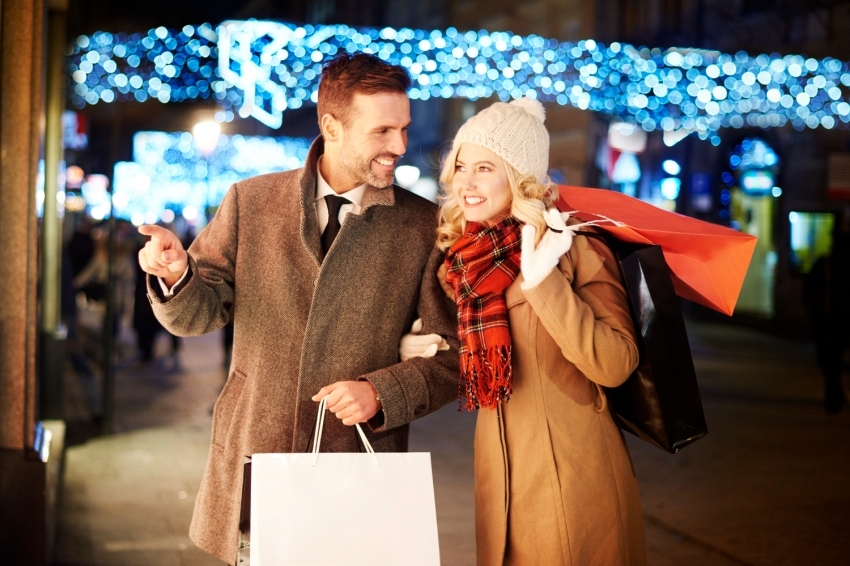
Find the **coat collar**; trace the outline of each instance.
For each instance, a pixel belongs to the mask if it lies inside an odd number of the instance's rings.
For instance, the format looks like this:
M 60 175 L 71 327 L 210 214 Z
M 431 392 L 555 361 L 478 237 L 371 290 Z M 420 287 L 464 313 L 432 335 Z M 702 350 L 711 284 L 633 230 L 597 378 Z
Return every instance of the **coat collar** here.
M 318 219 L 314 202 L 317 182 L 317 166 L 319 158 L 324 152 L 324 140 L 320 134 L 312 143 L 299 179 L 301 194 L 301 234 L 303 243 L 320 265 L 323 254 L 321 248 Z M 395 202 L 394 186 L 379 188 L 367 185 L 361 204 L 361 216 L 366 214 L 367 210 L 373 206 L 394 206 Z

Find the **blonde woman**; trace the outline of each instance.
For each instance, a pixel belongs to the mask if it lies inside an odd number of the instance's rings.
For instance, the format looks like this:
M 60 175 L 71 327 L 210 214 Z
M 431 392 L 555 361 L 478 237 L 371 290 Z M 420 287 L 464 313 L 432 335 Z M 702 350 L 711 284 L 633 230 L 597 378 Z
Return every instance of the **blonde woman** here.
M 445 289 L 458 306 L 461 380 L 468 410 L 479 410 L 475 438 L 475 486 L 478 565 L 644 565 L 645 546 L 638 487 L 622 435 L 610 416 L 603 387 L 619 386 L 639 363 L 635 334 L 618 266 L 609 249 L 598 239 L 575 235 L 552 205 L 557 189 L 547 181 L 549 142 L 541 103 L 524 98 L 509 104 L 497 102 L 462 125 L 444 163 L 440 181 L 445 193 L 440 212 L 437 244 L 448 252 L 440 274 Z

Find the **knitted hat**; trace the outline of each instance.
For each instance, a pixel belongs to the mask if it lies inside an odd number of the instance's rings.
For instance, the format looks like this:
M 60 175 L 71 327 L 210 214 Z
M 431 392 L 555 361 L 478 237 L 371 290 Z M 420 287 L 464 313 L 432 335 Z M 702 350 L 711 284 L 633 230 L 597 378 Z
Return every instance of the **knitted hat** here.
M 498 102 L 493 104 L 468 120 L 461 126 L 453 142 L 452 151 L 456 151 L 462 143 L 471 143 L 488 149 L 503 159 L 517 170 L 521 175 L 532 174 L 537 182 L 543 182 L 547 175 L 549 159 L 549 135 L 543 123 L 545 119 L 545 109 L 539 101 L 529 98 L 522 98 L 508 103 Z

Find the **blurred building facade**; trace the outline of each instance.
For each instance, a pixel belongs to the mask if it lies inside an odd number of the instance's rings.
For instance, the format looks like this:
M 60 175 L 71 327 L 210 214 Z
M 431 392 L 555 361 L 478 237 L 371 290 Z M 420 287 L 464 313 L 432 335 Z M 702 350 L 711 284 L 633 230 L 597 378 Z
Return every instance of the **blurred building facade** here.
M 616 119 L 567 105 L 547 103 L 547 125 L 551 134 L 551 176 L 557 183 L 617 189 L 670 209 L 757 235 L 760 242 L 737 309 L 740 317 L 789 329 L 806 325 L 801 297 L 802 279 L 817 257 L 829 252 L 831 226 L 850 220 L 846 190 L 830 190 L 850 185 L 847 135 L 844 129 L 773 127 L 724 128 L 711 143 L 684 132 L 676 139 L 665 139 L 661 131 L 635 133 L 639 142 L 611 138 Z M 100 0 L 77 0 L 71 3 L 71 36 L 105 29 L 141 31 L 162 25 L 178 28 L 184 24 L 254 18 L 305 24 L 344 23 L 353 27 L 474 30 L 503 31 L 573 42 L 589 38 L 606 44 L 614 41 L 652 48 L 707 53 L 794 54 L 847 60 L 850 55 L 850 2 L 811 3 L 801 0 L 724 2 L 716 0 L 532 0 L 528 1 L 434 0 L 412 3 L 397 0 L 328 0 L 288 3 L 258 0 L 244 4 L 221 0 L 203 8 L 173 7 L 157 0 L 143 16 L 119 7 L 108 7 Z M 219 108 L 214 102 L 164 104 L 151 99 L 141 103 L 101 104 L 84 108 L 91 147 L 77 155 L 69 151 L 69 160 L 86 170 L 110 175 L 114 162 L 132 160 L 132 135 L 139 130 L 190 131 L 194 123 L 212 117 Z M 401 164 L 416 166 L 425 175 L 436 177 L 444 148 L 463 121 L 496 99 L 431 99 L 413 101 L 409 149 Z M 276 130 L 255 120 L 237 119 L 223 125 L 222 134 L 313 138 L 318 132 L 313 104 L 285 112 L 282 128 Z M 776 158 L 772 164 L 751 165 L 756 151 Z

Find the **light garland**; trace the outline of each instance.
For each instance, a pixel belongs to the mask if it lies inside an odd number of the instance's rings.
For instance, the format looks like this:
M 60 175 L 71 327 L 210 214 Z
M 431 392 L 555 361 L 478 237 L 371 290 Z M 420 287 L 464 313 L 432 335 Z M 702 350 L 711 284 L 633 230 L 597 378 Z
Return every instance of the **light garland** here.
M 477 99 L 495 96 L 504 101 L 525 96 L 607 114 L 649 130 L 694 132 L 718 145 L 720 128 L 777 127 L 790 123 L 797 129 L 822 127 L 828 129 L 850 122 L 847 88 L 850 84 L 850 67 L 839 59 L 811 59 L 798 55 L 749 55 L 742 51 L 733 55 L 692 49 L 649 49 L 618 43 L 604 45 L 592 40 L 562 42 L 533 35 L 521 36 L 506 32 L 393 29 L 356 29 L 345 25 L 297 26 L 272 22 L 244 21 L 171 30 L 161 27 L 136 35 L 101 33 L 78 37 L 68 58 L 69 96 L 76 107 L 105 102 L 155 99 L 166 102 L 213 98 L 222 105 L 219 121 L 251 116 L 274 128 L 281 127 L 283 112 L 316 101 L 321 65 L 339 52 L 367 52 L 408 69 L 413 80 L 409 98 L 425 100 L 433 97 Z

